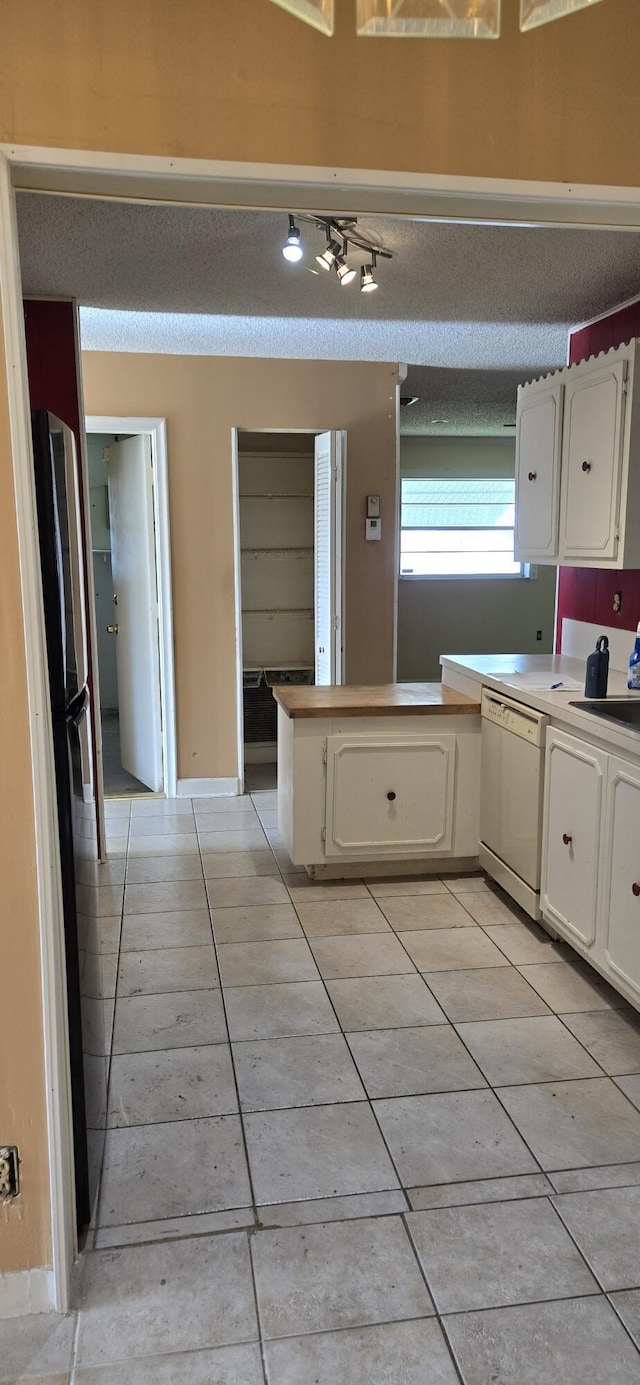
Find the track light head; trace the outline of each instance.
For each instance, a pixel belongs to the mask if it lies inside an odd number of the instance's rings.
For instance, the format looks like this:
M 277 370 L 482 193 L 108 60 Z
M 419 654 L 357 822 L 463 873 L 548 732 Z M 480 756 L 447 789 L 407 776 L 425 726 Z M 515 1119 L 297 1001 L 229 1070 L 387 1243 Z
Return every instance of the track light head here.
M 356 276 L 356 269 L 348 264 L 341 255 L 336 262 L 336 270 L 338 278 L 342 286 L 348 285 Z
M 340 254 L 341 247 L 338 242 L 328 237 L 326 246 L 323 252 L 316 256 L 316 262 L 325 270 L 330 271 L 333 267 Z
M 283 256 L 290 262 L 298 262 L 303 256 L 303 251 L 299 228 L 295 225 L 293 216 L 289 214 L 289 228 L 286 241 L 282 250 Z
M 370 292 L 378 289 L 378 284 L 374 276 L 375 263 L 369 263 L 361 267 L 361 282 L 360 286 L 361 292 Z
M 335 265 L 337 276 L 342 286 L 348 285 L 356 276 L 356 269 L 348 265 L 347 261 L 348 247 L 348 241 L 345 237 L 343 241 L 342 253 L 336 258 Z

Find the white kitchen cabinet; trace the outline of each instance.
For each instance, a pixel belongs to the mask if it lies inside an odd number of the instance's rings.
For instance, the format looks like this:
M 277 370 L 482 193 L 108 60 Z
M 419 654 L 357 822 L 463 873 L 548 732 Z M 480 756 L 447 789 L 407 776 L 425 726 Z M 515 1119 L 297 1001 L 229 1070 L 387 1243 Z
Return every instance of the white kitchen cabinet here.
M 515 546 L 516 556 L 531 562 L 557 558 L 558 548 L 559 511 L 563 400 L 564 390 L 561 384 L 542 380 L 520 388 L 518 394 L 516 445 L 516 507 Z
M 330 736 L 327 740 L 326 810 L 325 849 L 326 857 L 359 855 L 366 859 L 379 854 L 405 856 L 416 852 L 438 854 L 449 852 L 452 846 L 456 744 L 456 734 L 436 734 L 432 736 Z
M 604 959 L 614 979 L 619 978 L 640 1001 L 640 767 L 611 756 L 609 762 L 605 830 L 603 834 L 603 863 L 600 912 L 603 922 Z
M 631 342 L 521 387 L 518 392 L 515 552 L 520 561 L 612 568 L 640 567 L 640 374 L 635 370 L 637 341 Z
M 605 752 L 559 730 L 548 734 L 545 770 L 545 803 L 543 819 L 543 851 L 541 904 L 543 915 L 561 935 L 587 953 L 595 946 L 597 915 L 596 904 L 602 810 L 608 758 Z
M 289 717 L 280 705 L 278 715 L 278 819 L 280 832 L 293 865 L 312 868 L 315 874 L 358 874 L 367 864 L 412 862 L 419 871 L 421 861 L 430 861 L 430 870 L 467 868 L 477 862 L 479 838 L 480 715 L 398 716 L 363 716 Z
M 565 392 L 563 440 L 560 550 L 564 559 L 615 560 L 619 539 L 619 504 L 624 424 L 624 408 L 628 362 L 623 359 L 581 373 L 568 371 Z

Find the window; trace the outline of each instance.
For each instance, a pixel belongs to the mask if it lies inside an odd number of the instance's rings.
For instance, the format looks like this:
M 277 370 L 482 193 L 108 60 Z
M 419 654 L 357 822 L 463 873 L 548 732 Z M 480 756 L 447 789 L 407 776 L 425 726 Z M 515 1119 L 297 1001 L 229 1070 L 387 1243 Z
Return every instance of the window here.
M 513 478 L 488 479 L 472 478 L 403 478 L 401 485 L 401 561 L 400 572 L 402 576 L 523 576 L 523 566 L 514 560 L 514 528 L 515 482 Z

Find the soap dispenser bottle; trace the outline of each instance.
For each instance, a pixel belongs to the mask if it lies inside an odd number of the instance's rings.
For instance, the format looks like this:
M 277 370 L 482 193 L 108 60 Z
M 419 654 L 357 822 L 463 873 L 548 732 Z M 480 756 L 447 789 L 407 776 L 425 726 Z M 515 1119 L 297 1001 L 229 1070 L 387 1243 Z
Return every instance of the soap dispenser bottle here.
M 628 677 L 627 686 L 629 690 L 640 692 L 640 622 L 638 625 L 634 648 L 629 658 L 628 665 Z
M 589 698 L 606 698 L 607 690 L 609 659 L 608 639 L 604 634 L 597 639 L 595 651 L 588 657 L 586 667 L 585 696 Z M 640 637 L 636 643 L 640 650 Z M 640 653 L 639 656 L 639 681 L 640 679 Z M 638 685 L 640 689 L 640 680 Z

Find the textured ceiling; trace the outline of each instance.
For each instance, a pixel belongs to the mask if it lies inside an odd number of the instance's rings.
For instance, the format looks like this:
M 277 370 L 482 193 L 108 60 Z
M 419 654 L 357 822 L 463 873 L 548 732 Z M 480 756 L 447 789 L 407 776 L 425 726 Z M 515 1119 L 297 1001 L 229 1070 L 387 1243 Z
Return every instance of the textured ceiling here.
M 448 435 L 452 433 L 473 435 L 484 434 L 515 437 L 515 429 L 504 426 L 515 422 L 517 390 L 519 384 L 539 372 L 523 370 L 454 370 L 410 365 L 407 377 L 401 388 L 402 395 L 418 397 L 416 403 L 401 408 L 401 433 L 406 434 Z
M 565 362 L 568 329 L 640 293 L 640 235 L 634 233 L 467 225 L 365 217 L 359 227 L 391 248 L 395 258 L 378 263 L 379 292 L 363 296 L 355 283 L 343 289 L 333 274 L 311 272 L 324 239 L 319 230 L 300 221 L 306 254 L 300 265 L 287 264 L 280 253 L 288 224 L 285 214 L 153 205 L 17 193 L 23 288 L 31 296 L 75 297 L 85 307 L 81 317 L 84 348 L 332 359 L 396 360 L 412 363 L 405 391 L 419 394 L 419 403 L 402 413 L 403 432 L 503 432 L 503 423 L 513 415 L 516 383 Z
M 634 233 L 459 225 L 419 221 L 365 218 L 359 225 L 394 251 L 394 260 L 378 262 L 379 292 L 363 296 L 355 283 L 344 289 L 333 275 L 309 272 L 325 242 L 317 228 L 300 223 L 307 252 L 301 264 L 289 265 L 280 254 L 287 227 L 287 216 L 271 212 L 248 213 L 204 208 L 162 206 L 17 193 L 21 255 L 25 290 L 31 294 L 75 295 L 82 304 L 137 310 L 279 317 L 344 318 L 353 322 L 379 320 L 539 323 L 578 323 L 640 291 L 640 235 Z M 354 258 L 360 264 L 367 257 L 359 252 Z

